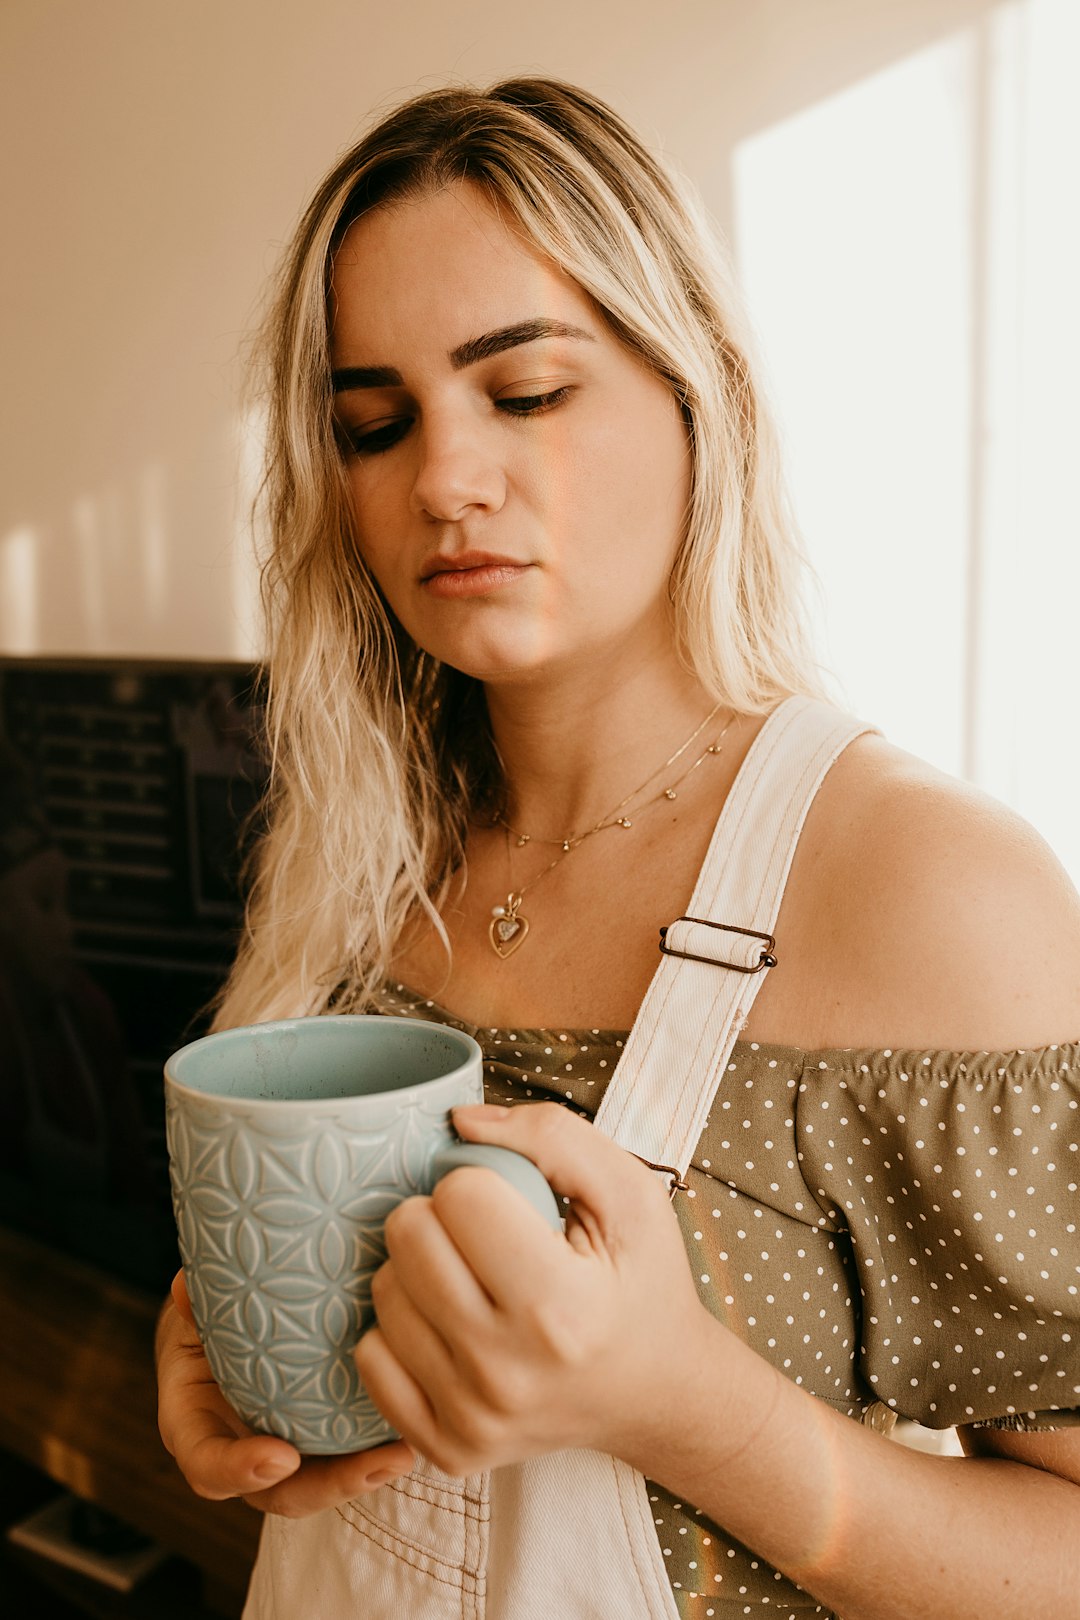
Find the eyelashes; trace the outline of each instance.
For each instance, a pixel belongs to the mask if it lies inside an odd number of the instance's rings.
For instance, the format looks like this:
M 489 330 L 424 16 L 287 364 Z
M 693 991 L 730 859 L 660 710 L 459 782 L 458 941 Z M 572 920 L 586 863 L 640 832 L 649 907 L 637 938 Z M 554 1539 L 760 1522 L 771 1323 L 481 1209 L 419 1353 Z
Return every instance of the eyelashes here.
M 345 424 L 338 423 L 335 428 L 335 434 L 344 453 L 360 457 L 373 456 L 391 449 L 407 435 L 415 419 L 407 415 L 394 418 L 376 426 L 351 428 Z M 497 411 L 513 417 L 526 418 L 542 415 L 564 403 L 573 390 L 567 385 L 544 393 L 495 399 L 494 404 Z
M 372 455 L 389 449 L 403 437 L 411 424 L 411 419 L 399 418 L 372 429 L 349 428 L 343 425 L 337 426 L 336 433 L 342 448 L 346 453 L 358 456 Z
M 500 399 L 495 402 L 497 408 L 511 415 L 526 416 L 541 414 L 563 402 L 571 392 L 570 386 L 564 386 L 543 394 Z

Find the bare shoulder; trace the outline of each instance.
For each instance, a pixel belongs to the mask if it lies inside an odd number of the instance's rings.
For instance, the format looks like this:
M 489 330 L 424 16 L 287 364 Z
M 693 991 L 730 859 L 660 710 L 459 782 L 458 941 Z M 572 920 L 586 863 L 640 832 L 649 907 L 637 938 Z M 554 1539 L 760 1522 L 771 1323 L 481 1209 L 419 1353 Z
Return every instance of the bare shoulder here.
M 852 743 L 830 773 L 811 812 L 792 874 L 793 933 L 804 960 L 816 948 L 823 990 L 827 985 L 826 1044 L 889 1044 L 919 1047 L 1013 1049 L 1080 1038 L 1080 898 L 1050 847 L 1024 820 L 980 791 L 948 776 L 875 736 Z

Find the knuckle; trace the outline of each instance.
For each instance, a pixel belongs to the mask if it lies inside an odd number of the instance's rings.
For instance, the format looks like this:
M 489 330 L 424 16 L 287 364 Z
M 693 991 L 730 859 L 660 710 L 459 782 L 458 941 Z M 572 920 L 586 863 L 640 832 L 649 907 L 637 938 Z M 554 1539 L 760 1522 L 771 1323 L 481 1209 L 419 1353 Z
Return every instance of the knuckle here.
M 507 1413 L 515 1408 L 518 1380 L 515 1376 L 516 1369 L 507 1365 L 492 1366 L 490 1358 L 479 1347 L 466 1349 L 459 1355 L 463 1386 L 470 1391 L 472 1399 L 483 1410 L 499 1414 Z M 463 1406 L 461 1420 L 456 1426 L 470 1438 L 477 1438 L 473 1425 L 478 1431 L 481 1420 L 476 1412 Z
M 472 1471 L 463 1457 L 463 1453 L 454 1445 L 444 1440 L 436 1440 L 428 1445 L 428 1455 L 431 1462 L 443 1473 L 455 1478 L 462 1478 Z
M 487 1166 L 475 1165 L 463 1165 L 450 1170 L 436 1185 L 428 1202 L 443 1224 L 469 1215 L 473 1209 L 478 1185 L 483 1185 L 483 1178 L 489 1178 L 493 1181 L 502 1182 L 497 1172 Z
M 502 1432 L 503 1423 L 500 1414 L 484 1403 L 473 1401 L 462 1410 L 453 1426 L 453 1436 L 462 1455 L 474 1458 L 490 1455 Z
M 487 1367 L 478 1377 L 477 1386 L 484 1407 L 491 1416 L 482 1436 L 485 1442 L 490 1442 L 495 1420 L 513 1418 L 532 1409 L 536 1392 L 533 1377 L 527 1369 L 518 1365 L 509 1365 L 496 1372 Z
M 472 1437 L 471 1432 L 458 1432 L 456 1425 L 452 1432 L 443 1432 L 429 1448 L 431 1459 L 441 1471 L 455 1478 L 463 1478 L 482 1469 L 484 1456 L 488 1454 L 484 1445 Z M 465 1425 L 470 1431 L 472 1425 Z
M 534 1305 L 532 1313 L 532 1328 L 535 1339 L 542 1346 L 548 1357 L 565 1368 L 578 1369 L 588 1360 L 589 1346 L 578 1314 L 562 1301 L 557 1299 Z
M 388 1249 L 392 1251 L 394 1244 L 399 1244 L 417 1229 L 418 1224 L 423 1220 L 425 1209 L 430 1203 L 430 1198 L 414 1195 L 404 1199 L 394 1207 L 384 1222 L 384 1233 Z
M 576 1130 L 581 1122 L 570 1108 L 554 1102 L 530 1105 L 530 1113 L 535 1115 L 535 1121 L 530 1136 L 530 1155 L 534 1146 L 541 1150 L 557 1150 L 560 1146 L 565 1148 L 568 1135 Z
M 431 1203 L 437 1214 L 442 1214 L 452 1208 L 461 1200 L 463 1185 L 467 1192 L 469 1179 L 468 1172 L 476 1166 L 458 1166 L 443 1175 L 433 1189 L 431 1196 Z
M 559 1104 L 552 1102 L 544 1102 L 534 1105 L 534 1109 L 537 1129 L 544 1137 L 551 1137 L 563 1129 L 566 1120 L 569 1116 L 564 1108 Z

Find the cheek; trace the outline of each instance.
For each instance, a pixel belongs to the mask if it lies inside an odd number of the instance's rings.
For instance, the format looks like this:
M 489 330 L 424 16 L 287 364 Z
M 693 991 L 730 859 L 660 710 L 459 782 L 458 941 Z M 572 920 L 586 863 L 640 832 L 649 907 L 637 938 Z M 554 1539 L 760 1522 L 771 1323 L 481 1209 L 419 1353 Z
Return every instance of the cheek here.
M 666 409 L 643 414 L 627 413 L 626 424 L 608 425 L 592 444 L 592 454 L 581 460 L 575 479 L 579 510 L 588 520 L 593 542 L 647 566 L 647 558 L 655 557 L 657 570 L 669 569 L 683 534 L 691 487 L 692 465 L 688 436 L 681 417 Z
M 407 511 L 384 479 L 369 477 L 365 468 L 363 475 L 354 475 L 350 480 L 351 500 L 356 551 L 379 586 L 385 590 L 392 590 L 395 572 L 395 562 L 403 563 L 406 555 L 403 528 Z

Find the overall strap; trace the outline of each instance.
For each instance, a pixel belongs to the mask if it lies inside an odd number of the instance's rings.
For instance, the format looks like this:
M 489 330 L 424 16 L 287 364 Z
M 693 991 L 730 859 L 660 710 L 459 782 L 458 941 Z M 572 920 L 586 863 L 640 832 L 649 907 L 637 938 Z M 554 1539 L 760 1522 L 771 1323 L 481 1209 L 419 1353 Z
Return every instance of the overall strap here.
M 816 700 L 794 696 L 778 706 L 758 733 L 736 777 L 719 818 L 686 915 L 661 930 L 661 958 L 596 1117 L 595 1124 L 618 1143 L 654 1165 L 685 1175 L 734 1045 L 765 976 L 783 959 L 783 941 L 772 940 L 797 841 L 814 798 L 831 765 L 855 737 L 874 729 Z

